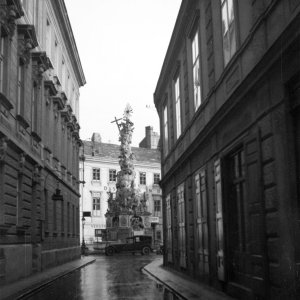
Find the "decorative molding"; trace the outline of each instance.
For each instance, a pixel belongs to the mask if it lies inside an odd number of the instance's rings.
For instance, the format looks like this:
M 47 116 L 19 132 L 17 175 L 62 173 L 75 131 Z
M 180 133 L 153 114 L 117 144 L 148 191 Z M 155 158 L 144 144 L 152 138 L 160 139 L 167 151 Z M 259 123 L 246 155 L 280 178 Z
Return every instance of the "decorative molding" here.
M 0 163 L 4 163 L 6 158 L 7 152 L 7 146 L 8 138 L 6 137 L 2 137 L 0 140 Z
M 52 98 L 54 104 L 57 105 L 57 109 L 58 111 L 63 110 L 65 106 L 63 100 L 59 95 L 58 93 L 56 96 L 52 96 L 51 98 Z
M 45 82 L 44 80 L 44 84 L 45 90 L 46 88 L 49 92 L 50 97 L 51 96 L 55 96 L 57 93 L 58 92 L 56 88 L 55 87 L 54 83 L 50 80 L 46 80 Z
M 25 127 L 25 129 L 29 127 L 29 123 L 27 121 L 22 115 L 18 114 L 16 117 L 16 119 L 20 124 L 24 129 Z
M 21 65 L 25 65 L 29 63 L 30 61 L 31 55 L 30 51 L 36 47 L 38 46 L 37 38 L 36 35 L 35 30 L 33 25 L 23 24 L 18 24 L 17 27 L 19 37 L 18 40 L 18 51 L 20 62 Z
M 33 78 L 40 86 L 43 78 L 43 73 L 50 68 L 51 64 L 49 59 L 46 54 L 46 52 L 32 52 L 31 55 L 32 60 L 33 64 L 32 63 Z
M 5 1 L 1 1 L 0 4 L 0 21 L 2 30 L 1 34 L 3 34 L 12 38 L 15 32 L 16 24 L 16 20 L 22 17 L 24 14 L 20 1 L 21 0 L 7 0 Z
M 9 101 L 5 95 L 0 92 L 0 104 L 5 107 L 6 110 L 10 110 L 14 108 L 13 104 Z
M 37 143 L 41 142 L 41 138 L 39 134 L 34 131 L 33 132 L 32 130 L 31 135 L 33 138 Z

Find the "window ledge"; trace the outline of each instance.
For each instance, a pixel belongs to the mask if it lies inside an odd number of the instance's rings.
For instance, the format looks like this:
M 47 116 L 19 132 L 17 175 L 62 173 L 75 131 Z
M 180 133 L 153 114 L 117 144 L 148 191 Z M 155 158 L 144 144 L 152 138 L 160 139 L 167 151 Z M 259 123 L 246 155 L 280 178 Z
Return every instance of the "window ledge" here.
M 13 104 L 7 99 L 5 95 L 0 92 L 0 101 L 1 105 L 3 105 L 4 106 L 6 110 L 10 110 L 14 108 Z

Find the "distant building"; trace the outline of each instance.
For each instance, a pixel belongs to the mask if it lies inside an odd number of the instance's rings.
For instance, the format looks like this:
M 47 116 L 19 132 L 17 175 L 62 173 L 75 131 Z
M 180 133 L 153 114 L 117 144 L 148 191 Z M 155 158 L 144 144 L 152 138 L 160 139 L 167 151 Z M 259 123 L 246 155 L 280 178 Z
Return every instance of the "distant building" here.
M 300 141 L 300 1 L 204 0 L 183 0 L 155 90 L 154 101 L 159 114 L 162 137 L 162 182 L 164 214 L 164 234 L 166 249 L 164 264 L 221 290 L 240 299 L 300 299 Z
M 79 138 L 79 88 L 85 84 L 85 79 L 71 28 L 64 1 L 7 0 L 0 3 L 0 284 L 6 284 L 40 271 L 76 258 L 80 257 L 79 230 L 79 177 L 78 158 L 81 142 Z
M 81 186 L 81 204 L 82 210 L 81 219 L 84 215 L 84 239 L 86 243 L 92 243 L 98 240 L 105 239 L 109 230 L 106 226 L 106 220 L 105 216 L 108 206 L 108 196 L 107 192 L 116 192 L 116 178 L 118 171 L 120 171 L 119 161 L 120 151 L 120 145 L 91 141 L 83 141 L 84 159 L 80 161 L 81 176 L 84 169 L 84 178 L 85 184 Z M 159 184 L 161 175 L 160 164 L 160 152 L 156 149 L 152 149 L 132 147 L 132 150 L 135 156 L 134 167 L 137 174 L 135 184 L 141 191 L 147 201 L 147 205 L 151 214 L 151 233 L 153 236 L 153 240 L 162 241 L 162 214 L 161 191 Z M 93 136 L 101 136 L 94 133 Z
M 153 127 L 151 126 L 147 126 L 145 129 L 145 138 L 139 143 L 139 147 L 142 148 L 154 149 L 158 149 L 159 147 L 160 137 L 158 133 L 154 132 L 153 131 Z

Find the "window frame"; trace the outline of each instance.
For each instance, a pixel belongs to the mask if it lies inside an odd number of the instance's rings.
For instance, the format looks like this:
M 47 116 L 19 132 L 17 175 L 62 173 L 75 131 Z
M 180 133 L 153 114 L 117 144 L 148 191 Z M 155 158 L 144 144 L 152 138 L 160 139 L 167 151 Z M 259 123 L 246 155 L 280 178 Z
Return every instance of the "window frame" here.
M 99 196 L 93 196 L 92 199 L 92 215 L 95 216 L 100 216 L 101 212 L 101 195 Z
M 174 93 L 175 111 L 176 129 L 176 140 L 177 138 L 178 140 L 182 133 L 181 111 L 181 91 L 180 84 L 181 86 L 180 72 L 178 71 L 174 79 Z
M 101 179 L 101 169 L 99 168 L 92 168 L 92 181 L 100 181 Z M 95 180 L 95 177 L 99 177 L 99 179 L 96 178 Z M 95 175 L 99 175 L 100 176 L 93 176 Z M 95 170 L 97 172 L 97 173 L 96 173 L 95 174 Z M 98 172 L 100 172 L 98 173 L 100 174 L 97 174 Z
M 161 201 L 160 199 L 156 199 L 154 200 L 153 201 L 153 206 L 154 212 L 161 212 Z
M 7 42 L 8 38 L 0 33 L 0 93 L 5 93 L 5 88 L 6 82 L 5 80 L 6 76 L 4 76 L 6 70 L 7 62 Z
M 238 41 L 238 37 L 237 32 L 238 28 L 237 23 L 238 22 L 237 17 L 235 4 L 235 0 L 220 0 L 221 21 L 221 25 L 222 31 L 221 29 L 222 39 L 222 46 L 223 58 L 224 66 L 227 66 L 236 52 L 237 51 Z M 232 8 L 233 16 L 231 24 L 230 22 L 230 18 L 228 9 L 229 5 L 228 3 L 232 3 Z M 226 56 L 225 49 L 225 39 L 227 40 L 229 49 L 228 57 Z M 234 34 L 233 35 L 234 39 L 232 41 L 234 44 L 235 48 L 233 50 L 232 44 L 230 38 L 230 34 Z M 226 15 L 225 17 L 223 14 L 223 9 L 225 5 L 226 7 Z M 226 16 L 226 19 L 226 26 L 223 26 L 223 21 Z M 223 29 L 227 27 L 226 31 Z M 230 32 L 231 29 L 231 33 Z
M 146 185 L 147 181 L 146 180 L 146 172 L 139 172 L 139 181 L 140 185 Z
M 168 125 L 169 127 L 168 109 L 168 102 L 166 101 L 163 107 L 163 121 L 164 131 L 163 133 L 164 137 L 163 141 L 164 151 L 165 157 L 168 154 L 169 150 L 169 130 Z
M 116 182 L 117 176 L 117 170 L 115 169 L 109 169 L 109 182 Z M 114 170 L 115 174 L 111 174 L 111 172 L 113 172 Z M 111 180 L 112 179 L 114 180 Z
M 155 185 L 159 185 L 160 179 L 160 173 L 154 173 L 153 176 L 153 182 Z M 157 182 L 157 178 L 158 176 L 158 180 Z
M 193 92 L 193 97 L 194 111 L 196 112 L 201 105 L 202 103 L 202 91 L 201 86 L 202 86 L 201 65 L 201 57 L 200 53 L 201 48 L 200 39 L 200 31 L 198 27 L 198 25 L 193 32 L 192 36 L 191 37 L 191 48 L 192 66 L 192 70 Z M 195 72 L 198 76 L 197 81 L 196 83 L 195 77 Z M 197 41 L 196 39 L 197 36 Z M 195 70 L 196 67 L 196 72 Z

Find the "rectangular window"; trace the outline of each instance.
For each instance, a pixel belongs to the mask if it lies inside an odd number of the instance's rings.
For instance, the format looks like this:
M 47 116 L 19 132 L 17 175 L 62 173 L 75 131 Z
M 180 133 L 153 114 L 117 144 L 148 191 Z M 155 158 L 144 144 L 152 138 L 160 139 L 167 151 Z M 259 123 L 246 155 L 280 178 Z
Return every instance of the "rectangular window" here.
M 68 202 L 67 205 L 67 231 L 69 235 L 70 232 L 70 202 Z
M 160 241 L 161 239 L 161 231 L 157 231 L 156 234 L 156 239 Z
M 72 205 L 72 234 L 75 235 L 75 207 L 76 206 Z
M 160 180 L 160 174 L 158 173 L 154 173 L 154 184 L 159 184 Z
M 236 28 L 234 11 L 233 0 L 221 0 L 222 22 L 223 45 L 224 64 L 227 65 L 227 64 L 230 60 L 236 51 Z
M 177 78 L 176 77 L 174 88 L 175 86 L 175 101 L 176 119 L 176 135 L 177 139 L 180 137 L 181 133 L 181 107 L 180 90 L 180 83 L 179 74 Z
M 100 168 L 93 168 L 92 171 L 93 172 L 92 175 L 93 180 L 100 181 Z
M 169 150 L 168 147 L 168 112 L 167 103 L 164 107 L 163 113 L 164 135 L 164 153 L 166 156 Z
M 18 114 L 24 116 L 24 101 L 25 103 L 24 96 L 24 75 L 25 70 L 24 69 L 24 65 L 20 65 L 19 63 L 18 70 L 18 74 L 17 91 L 17 95 L 18 95 L 17 99 L 18 101 L 17 106 Z
M 184 190 L 184 183 L 183 183 L 177 187 L 177 191 L 178 219 L 178 224 L 179 232 L 178 236 L 179 246 L 179 252 L 180 266 L 184 268 L 186 268 L 186 243 L 185 222 L 185 211 Z
M 48 231 L 49 225 L 48 226 L 49 222 L 49 209 L 48 205 L 49 207 L 48 203 L 49 199 L 48 198 L 48 192 L 45 188 L 44 190 L 44 194 L 45 204 L 45 231 Z
M 101 201 L 100 197 L 93 197 L 93 216 L 100 216 L 100 201 Z
M 117 174 L 115 169 L 110 169 L 109 172 L 109 181 L 114 182 L 116 181 Z
M 55 50 L 54 48 L 55 54 L 55 60 L 56 74 L 58 74 L 60 67 L 59 69 L 59 64 L 60 60 L 59 59 L 59 45 L 56 37 L 55 40 Z
M 51 54 L 51 24 L 49 19 L 46 19 L 46 51 L 49 58 Z
M 53 231 L 56 232 L 57 230 L 57 210 L 56 201 L 53 200 L 53 216 L 52 214 L 53 220 Z
M 159 200 L 154 200 L 154 212 L 160 212 L 161 210 L 161 201 Z
M 31 117 L 31 127 L 34 132 L 38 133 L 38 97 L 38 88 L 36 83 L 33 84 L 32 98 L 32 102 Z
M 5 71 L 4 73 L 5 67 L 6 55 L 5 50 L 6 52 L 6 41 L 7 39 L 5 37 L 1 36 L 0 39 L 0 92 L 3 93 L 4 91 L 4 77 Z
M 62 72 L 61 77 L 61 84 L 62 88 L 64 88 L 66 79 L 66 67 L 65 60 L 66 59 L 62 58 L 61 67 L 61 71 L 62 69 L 61 74 Z
M 24 174 L 20 173 L 18 175 L 17 189 L 16 210 L 16 224 L 17 226 L 21 226 L 23 225 L 22 218 L 22 213 L 23 195 L 23 175 Z
M 142 185 L 146 185 L 146 173 L 144 172 L 140 172 L 140 184 Z
M 62 200 L 61 205 L 61 232 L 64 233 L 64 203 Z
M 168 262 L 172 262 L 173 260 L 172 249 L 173 251 L 172 238 L 172 221 L 171 216 L 172 218 L 171 209 L 171 198 L 169 193 L 166 198 L 166 219 L 167 235 L 166 239 L 167 243 L 166 247 L 167 249 L 167 258 Z
M 209 259 L 208 236 L 208 221 L 207 214 L 208 216 L 207 207 L 207 203 L 206 180 L 206 174 L 205 170 L 201 170 L 198 174 L 195 175 L 195 189 L 196 211 L 196 228 L 197 236 L 196 234 L 197 244 L 197 265 L 199 274 L 203 275 L 209 273 Z
M 192 41 L 192 51 L 193 71 L 193 81 L 194 99 L 194 103 L 195 111 L 198 109 L 201 103 L 201 93 L 200 74 L 200 65 L 199 46 L 199 35 L 197 30 Z

